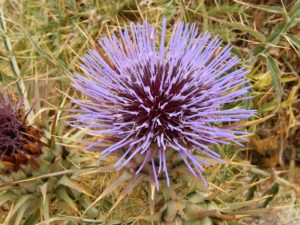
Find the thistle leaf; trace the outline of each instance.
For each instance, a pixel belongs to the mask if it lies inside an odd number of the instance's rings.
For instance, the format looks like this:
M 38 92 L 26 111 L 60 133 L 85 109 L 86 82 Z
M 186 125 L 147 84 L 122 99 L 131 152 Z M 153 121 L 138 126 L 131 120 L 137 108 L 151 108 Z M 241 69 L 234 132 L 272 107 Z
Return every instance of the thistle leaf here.
M 226 25 L 232 27 L 234 29 L 235 29 L 245 32 L 249 34 L 255 38 L 259 41 L 263 43 L 267 42 L 266 41 L 266 37 L 260 32 L 251 28 L 252 27 L 247 26 L 244 24 L 243 24 L 236 22 L 224 22 Z
M 46 225 L 50 225 L 49 220 L 50 216 L 49 209 L 49 196 L 46 196 L 45 200 L 41 208 L 41 214 L 43 215 L 45 222 L 46 220 Z
M 13 193 L 8 191 L 9 192 L 2 192 L 0 195 L 0 206 L 2 205 L 9 200 L 11 200 L 15 197 L 17 196 Z
M 17 214 L 15 218 L 15 222 L 14 225 L 19 225 L 22 219 L 25 212 L 29 207 L 31 203 L 31 201 L 28 201 L 24 203 L 18 210 Z
M 64 186 L 68 187 L 82 193 L 87 195 L 91 197 L 93 197 L 90 193 L 83 188 L 77 183 L 69 179 L 69 177 L 65 176 L 63 176 L 58 182 L 58 184 L 60 184 Z
M 297 47 L 299 50 L 300 48 L 300 40 L 297 36 L 289 34 L 286 34 L 287 38 L 291 41 L 291 43 Z
M 45 183 L 40 187 L 43 198 L 43 204 L 44 204 L 46 199 L 47 193 L 47 186 L 48 182 Z
M 37 211 L 36 213 L 28 217 L 24 222 L 24 223 L 21 224 L 23 225 L 28 225 L 37 224 L 38 221 L 40 216 L 39 212 Z
M 29 202 L 29 200 L 32 196 L 32 194 L 27 194 L 29 195 L 25 195 L 21 196 L 13 208 L 11 212 L 6 219 L 7 221 L 11 221 L 12 218 L 13 220 L 12 216 L 13 216 L 17 213 L 18 213 L 21 208 L 21 212 L 22 210 L 21 206 L 22 207 L 28 200 Z
M 271 74 L 272 78 L 272 85 L 276 93 L 276 98 L 275 100 L 277 104 L 276 108 L 274 112 L 276 112 L 279 108 L 282 97 L 282 91 L 280 79 L 280 71 L 278 66 L 275 60 L 275 59 L 270 56 L 268 56 L 267 59 L 267 67 Z
M 223 212 L 233 211 L 237 209 L 243 208 L 244 207 L 248 207 L 252 205 L 254 205 L 261 201 L 265 200 L 271 197 L 269 194 L 268 196 L 264 196 L 260 198 L 257 198 L 252 200 L 240 202 L 226 203 L 226 209 L 222 210 L 222 212 L 225 211 Z
M 65 187 L 60 187 L 57 192 L 58 192 L 58 196 L 68 205 L 77 212 L 79 212 L 76 205 L 75 201 L 70 197 L 66 191 Z
M 167 204 L 167 208 L 163 215 L 163 220 L 167 222 L 172 222 L 175 218 L 177 214 L 178 210 L 176 206 L 176 203 L 173 201 L 169 201 Z
M 225 202 L 235 197 L 239 194 L 251 188 L 268 179 L 269 178 L 265 178 L 265 179 L 260 180 L 251 184 L 243 186 L 229 193 L 226 193 L 222 194 L 219 196 L 218 197 L 221 201 Z

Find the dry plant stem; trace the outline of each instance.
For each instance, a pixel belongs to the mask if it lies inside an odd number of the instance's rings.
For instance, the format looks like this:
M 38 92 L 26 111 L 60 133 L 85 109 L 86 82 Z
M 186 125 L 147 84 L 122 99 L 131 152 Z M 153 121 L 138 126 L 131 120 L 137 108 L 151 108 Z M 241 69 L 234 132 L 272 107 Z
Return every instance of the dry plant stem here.
M 23 98 L 25 110 L 28 112 L 28 119 L 31 121 L 34 116 L 27 98 L 27 92 L 25 86 L 25 85 L 21 76 L 20 70 L 15 57 L 13 54 L 13 51 L 11 43 L 7 33 L 6 21 L 5 21 L 3 9 L 3 2 L 1 2 L 0 5 L 0 22 L 2 33 L 4 40 L 4 44 L 6 48 L 6 49 L 9 53 L 9 56 L 13 73 L 18 78 L 17 85 L 21 95 Z
M 295 174 L 295 164 L 296 160 L 297 150 L 295 146 L 291 146 L 291 160 L 289 166 L 290 172 L 289 177 L 289 181 L 293 181 Z
M 62 171 L 51 173 L 46 174 L 30 178 L 22 180 L 19 180 L 2 184 L 1 186 L 0 184 L 0 191 L 3 187 L 4 188 L 11 185 L 23 183 L 28 182 L 35 180 L 46 178 L 52 177 L 55 176 L 59 176 L 63 175 L 70 174 L 78 172 L 82 172 L 86 170 L 90 170 L 95 168 L 90 167 L 88 168 L 73 169 Z
M 300 193 L 300 188 L 296 185 L 291 183 L 287 180 L 278 176 L 275 174 L 270 173 L 266 171 L 262 170 L 261 169 L 252 167 L 251 169 L 250 167 L 250 172 L 254 173 L 255 174 L 259 175 L 263 177 L 273 177 L 274 181 L 279 184 L 293 189 L 299 193 Z

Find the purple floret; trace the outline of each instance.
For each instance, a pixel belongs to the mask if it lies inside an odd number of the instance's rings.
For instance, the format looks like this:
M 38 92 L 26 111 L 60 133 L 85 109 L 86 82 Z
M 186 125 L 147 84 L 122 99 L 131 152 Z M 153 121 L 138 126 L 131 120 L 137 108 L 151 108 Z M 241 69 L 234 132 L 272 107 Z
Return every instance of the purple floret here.
M 202 175 L 205 166 L 209 164 L 200 155 L 222 162 L 220 155 L 209 149 L 209 144 L 223 144 L 238 143 L 246 133 L 226 128 L 222 125 L 226 125 L 251 117 L 255 111 L 246 109 L 234 108 L 224 109 L 223 105 L 247 99 L 246 95 L 249 89 L 245 75 L 250 73 L 243 68 L 237 69 L 233 68 L 240 62 L 237 57 L 231 55 L 230 46 L 220 48 L 222 43 L 218 37 L 212 38 L 210 33 L 199 34 L 195 24 L 178 23 L 174 28 L 169 43 L 166 43 L 166 20 L 163 20 L 162 29 L 159 36 L 156 27 L 145 22 L 141 24 L 131 24 L 130 28 L 121 30 L 116 34 L 106 36 L 99 41 L 99 45 L 104 54 L 97 50 L 89 50 L 83 59 L 82 69 L 86 72 L 87 77 L 76 73 L 73 87 L 87 96 L 89 100 L 73 100 L 79 107 L 79 112 L 71 123 L 75 127 L 82 128 L 90 135 L 99 136 L 100 141 L 95 143 L 87 148 L 102 147 L 102 159 L 117 152 L 120 158 L 115 164 L 118 170 L 124 167 L 138 156 L 143 156 L 143 160 L 137 167 L 136 175 L 147 165 L 152 167 L 152 176 L 158 189 L 158 177 L 164 173 L 168 186 L 170 183 L 166 155 L 167 149 L 171 149 L 180 155 L 191 173 L 195 176 L 200 177 L 206 186 L 205 180 Z

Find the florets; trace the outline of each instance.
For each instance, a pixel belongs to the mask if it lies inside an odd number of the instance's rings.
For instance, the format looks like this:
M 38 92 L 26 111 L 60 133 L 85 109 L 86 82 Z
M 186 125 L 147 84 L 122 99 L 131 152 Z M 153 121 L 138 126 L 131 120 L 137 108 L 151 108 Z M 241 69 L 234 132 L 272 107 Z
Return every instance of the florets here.
M 158 188 L 158 176 L 163 172 L 169 185 L 169 179 L 166 153 L 169 148 L 180 155 L 191 173 L 202 178 L 203 167 L 209 164 L 197 153 L 221 162 L 220 156 L 208 148 L 209 144 L 228 144 L 240 140 L 244 132 L 224 128 L 223 124 L 231 123 L 250 117 L 255 111 L 245 109 L 235 108 L 223 109 L 224 104 L 236 102 L 248 98 L 244 96 L 248 91 L 245 75 L 249 72 L 243 68 L 233 69 L 239 62 L 238 58 L 230 53 L 230 46 L 221 47 L 222 41 L 217 37 L 212 38 L 210 33 L 199 34 L 195 24 L 191 25 L 180 23 L 175 26 L 168 44 L 166 42 L 166 23 L 164 19 L 160 37 L 156 28 L 146 22 L 142 25 L 132 23 L 129 29 L 120 30 L 118 34 L 114 34 L 105 37 L 99 41 L 99 45 L 104 54 L 96 50 L 90 50 L 83 58 L 82 69 L 86 72 L 87 77 L 76 73 L 73 86 L 89 98 L 86 100 L 73 100 L 79 107 L 79 113 L 71 123 L 76 127 L 83 128 L 88 134 L 99 136 L 100 140 L 87 148 L 102 147 L 102 154 L 104 158 L 111 154 L 119 153 L 120 158 L 115 164 L 118 169 L 122 168 L 139 155 L 144 157 L 136 172 L 137 174 L 147 165 L 152 167 L 152 175 Z

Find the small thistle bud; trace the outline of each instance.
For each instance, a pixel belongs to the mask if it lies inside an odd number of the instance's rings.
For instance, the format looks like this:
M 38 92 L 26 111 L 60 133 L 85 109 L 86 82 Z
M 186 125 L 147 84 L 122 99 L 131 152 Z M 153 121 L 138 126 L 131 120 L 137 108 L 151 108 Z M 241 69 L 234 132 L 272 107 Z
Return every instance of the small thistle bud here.
M 100 148 L 103 155 L 102 159 L 112 154 L 121 155 L 115 165 L 119 170 L 142 156 L 136 169 L 136 175 L 145 167 L 151 168 L 151 176 L 159 189 L 158 177 L 164 175 L 169 186 L 170 182 L 168 171 L 166 152 L 170 150 L 180 155 L 189 170 L 194 176 L 199 176 L 206 183 L 202 175 L 205 166 L 209 164 L 200 155 L 222 162 L 221 157 L 207 146 L 214 144 L 221 144 L 238 143 L 246 133 L 221 126 L 248 118 L 253 114 L 253 110 L 223 107 L 224 104 L 232 103 L 249 98 L 244 96 L 248 91 L 245 76 L 248 72 L 243 68 L 233 69 L 239 62 L 238 57 L 230 55 L 231 46 L 221 47 L 222 41 L 217 37 L 212 38 L 211 34 L 207 32 L 199 34 L 195 24 L 178 23 L 173 29 L 169 42 L 166 46 L 166 21 L 164 19 L 160 36 L 156 27 L 145 22 L 141 24 L 131 24 L 129 29 L 125 29 L 99 40 L 99 50 L 90 50 L 83 58 L 82 69 L 86 72 L 87 76 L 75 74 L 73 87 L 88 97 L 88 101 L 84 100 L 73 100 L 79 107 L 79 113 L 71 123 L 74 127 L 83 128 L 88 134 L 98 136 L 101 140 L 88 147 L 87 149 Z
M 0 96 L 0 158 L 0 162 L 6 169 L 10 171 L 14 171 L 18 169 L 20 165 L 35 161 L 35 158 L 41 154 L 41 150 L 42 144 L 40 140 L 41 136 L 42 136 L 41 131 L 27 124 L 26 116 L 23 110 L 21 109 L 20 104 L 16 104 L 9 98 L 5 98 Z

